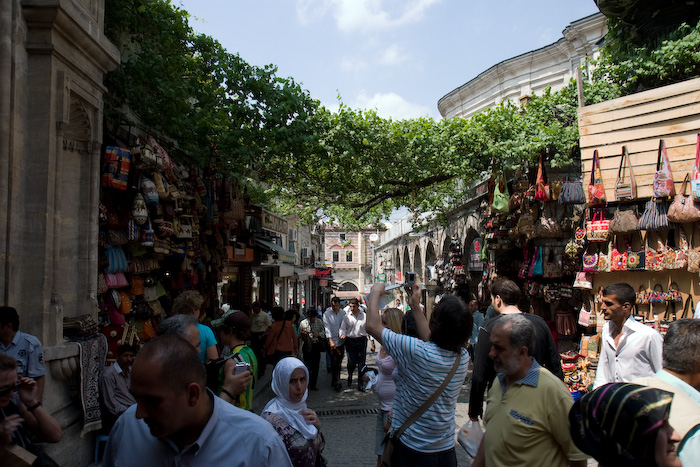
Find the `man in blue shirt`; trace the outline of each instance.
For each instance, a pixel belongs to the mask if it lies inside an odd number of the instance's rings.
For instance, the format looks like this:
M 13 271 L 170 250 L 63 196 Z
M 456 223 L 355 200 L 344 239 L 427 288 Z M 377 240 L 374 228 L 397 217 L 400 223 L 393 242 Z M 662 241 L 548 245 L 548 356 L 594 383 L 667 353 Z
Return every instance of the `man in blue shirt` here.
M 139 352 L 132 369 L 131 391 L 136 401 L 116 422 L 107 444 L 103 462 L 105 466 L 180 465 L 275 466 L 292 466 L 285 445 L 270 424 L 256 415 L 225 402 L 206 390 L 206 373 L 197 353 L 186 340 L 173 335 L 157 337 L 147 343 Z
M 46 370 L 45 368 L 43 347 L 39 339 L 32 335 L 19 331 L 19 317 L 15 308 L 3 305 L 0 309 L 0 352 L 16 359 L 17 363 L 17 372 L 20 377 L 28 377 L 34 379 L 37 383 L 37 392 L 39 401 L 43 398 L 43 394 Z

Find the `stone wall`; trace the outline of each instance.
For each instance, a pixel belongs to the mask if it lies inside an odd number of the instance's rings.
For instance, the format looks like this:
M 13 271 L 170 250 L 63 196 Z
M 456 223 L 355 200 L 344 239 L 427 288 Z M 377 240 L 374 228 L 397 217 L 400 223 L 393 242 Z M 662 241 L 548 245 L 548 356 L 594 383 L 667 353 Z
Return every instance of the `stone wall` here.
M 48 371 L 44 397 L 44 405 L 60 422 L 64 430 L 64 441 L 47 449 L 61 465 L 86 465 L 91 457 L 93 445 L 88 438 L 81 439 L 82 417 L 77 391 L 79 374 L 77 345 L 63 342 L 62 318 L 90 314 L 96 317 L 97 242 L 100 159 L 102 139 L 103 76 L 118 65 L 119 52 L 104 36 L 104 0 L 7 0 L 0 3 L 0 123 L 0 205 L 4 208 L 0 214 L 0 297 L 3 303 L 17 308 L 20 314 L 21 329 L 40 338 L 44 345 Z

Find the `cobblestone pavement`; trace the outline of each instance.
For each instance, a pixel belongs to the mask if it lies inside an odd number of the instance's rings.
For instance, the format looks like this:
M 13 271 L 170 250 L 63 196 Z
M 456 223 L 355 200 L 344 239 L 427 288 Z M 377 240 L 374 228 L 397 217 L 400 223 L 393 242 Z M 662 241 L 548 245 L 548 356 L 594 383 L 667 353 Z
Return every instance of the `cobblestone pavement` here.
M 322 430 L 327 444 L 323 453 L 330 467 L 376 467 L 375 438 L 376 417 L 379 407 L 376 395 L 370 390 L 363 392 L 357 391 L 356 378 L 352 388 L 347 388 L 347 374 L 344 359 L 342 375 L 343 387 L 342 392 L 336 392 L 330 387 L 331 375 L 325 370 L 325 354 L 321 355 L 321 370 L 318 382 L 319 391 L 310 391 L 306 404 L 318 413 L 322 424 Z M 260 414 L 265 405 L 274 395 L 269 385 L 271 371 L 268 367 L 266 375 L 260 380 L 254 396 L 254 412 Z M 467 421 L 469 386 L 467 379 L 458 400 L 456 415 L 456 427 L 460 427 Z M 471 461 L 465 450 L 456 444 L 458 466 L 471 466 Z M 374 366 L 376 353 L 367 352 L 367 365 Z

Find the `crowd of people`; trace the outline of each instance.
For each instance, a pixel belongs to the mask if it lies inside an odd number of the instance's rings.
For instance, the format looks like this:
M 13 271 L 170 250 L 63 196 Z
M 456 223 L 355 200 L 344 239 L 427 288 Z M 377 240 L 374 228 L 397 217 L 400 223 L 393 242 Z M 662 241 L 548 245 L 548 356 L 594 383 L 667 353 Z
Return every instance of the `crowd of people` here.
M 664 338 L 653 329 L 637 322 L 632 315 L 636 294 L 628 284 L 611 284 L 603 290 L 602 312 L 605 319 L 598 370 L 592 390 L 575 402 L 564 383 L 560 357 L 548 326 L 539 316 L 521 312 L 521 289 L 510 279 L 496 278 L 490 288 L 491 313 L 478 311 L 481 304 L 449 294 L 440 296 L 428 317 L 421 302 L 421 289 L 416 283 L 404 287 L 409 309 L 381 305 L 386 296 L 384 283 L 374 284 L 366 303 L 352 298 L 343 309 L 338 297 L 324 310 L 273 307 L 257 301 L 246 311 L 227 310 L 206 326 L 199 321 L 202 299 L 196 291 L 184 291 L 173 301 L 172 314 L 157 328 L 157 336 L 141 347 L 120 345 L 115 362 L 104 370 L 99 384 L 108 436 L 103 465 L 263 465 L 311 467 L 334 464 L 322 454 L 326 442 L 317 413 L 305 405 L 310 391 L 317 390 L 323 353 L 332 390 L 342 391 L 341 366 L 347 354 L 347 387 L 363 391 L 370 386 L 378 398 L 375 445 L 378 466 L 457 466 L 455 410 L 470 369 L 469 419 L 486 427 L 473 466 L 583 466 L 591 456 L 605 466 L 700 466 L 700 319 L 683 319 L 672 322 Z M 13 307 L 0 307 L 0 451 L 18 446 L 40 457 L 44 465 L 55 465 L 41 448 L 41 442 L 59 442 L 63 434 L 59 424 L 41 405 L 45 371 L 42 346 L 37 338 L 19 331 L 19 315 Z M 254 386 L 270 367 L 273 397 L 258 416 L 253 411 Z M 377 344 L 376 360 L 367 363 L 367 352 Z

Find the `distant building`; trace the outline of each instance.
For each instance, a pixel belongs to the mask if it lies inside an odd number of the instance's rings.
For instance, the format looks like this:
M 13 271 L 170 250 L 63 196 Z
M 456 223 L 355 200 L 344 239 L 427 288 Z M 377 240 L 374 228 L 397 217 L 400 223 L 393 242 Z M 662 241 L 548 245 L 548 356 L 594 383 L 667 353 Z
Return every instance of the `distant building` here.
M 324 247 L 325 255 L 325 261 L 332 264 L 333 283 L 336 288 L 332 295 L 338 296 L 343 300 L 364 295 L 365 287 L 373 284 L 372 271 L 372 244 L 369 237 L 378 231 L 374 229 L 364 229 L 358 233 L 331 227 L 326 227 Z
M 539 94 L 550 85 L 553 92 L 565 87 L 576 74 L 576 69 L 584 63 L 586 58 L 596 58 L 599 54 L 599 47 L 607 32 L 606 19 L 600 12 L 573 22 L 564 29 L 562 38 L 552 44 L 503 61 L 491 67 L 463 85 L 447 94 L 438 101 L 438 109 L 443 117 L 449 119 L 454 117 L 469 118 L 475 114 L 497 105 L 507 99 L 517 103 L 526 99 L 534 94 Z

